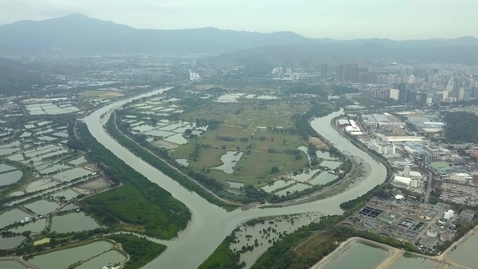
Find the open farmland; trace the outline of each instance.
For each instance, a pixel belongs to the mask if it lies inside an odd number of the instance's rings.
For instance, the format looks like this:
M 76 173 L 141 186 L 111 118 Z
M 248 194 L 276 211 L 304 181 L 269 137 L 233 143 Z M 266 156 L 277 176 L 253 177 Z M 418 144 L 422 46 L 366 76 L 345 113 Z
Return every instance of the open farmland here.
M 120 92 L 108 91 L 98 91 L 100 90 L 95 91 L 91 90 L 92 91 L 86 91 L 81 93 L 81 96 L 90 97 L 97 97 L 105 99 L 121 97 L 125 96 L 124 95 L 124 94 Z

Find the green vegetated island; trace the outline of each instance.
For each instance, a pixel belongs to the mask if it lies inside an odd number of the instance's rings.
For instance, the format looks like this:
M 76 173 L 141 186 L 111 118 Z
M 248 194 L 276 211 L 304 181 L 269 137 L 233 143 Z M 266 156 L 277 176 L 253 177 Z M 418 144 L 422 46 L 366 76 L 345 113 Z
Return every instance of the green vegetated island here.
M 351 163 L 334 148 L 329 146 L 309 124 L 309 120 L 315 117 L 325 116 L 338 109 L 337 105 L 328 101 L 327 95 L 355 91 L 350 88 L 335 86 L 288 85 L 283 87 L 278 86 L 248 85 L 195 85 L 183 87 L 177 87 L 160 96 L 135 101 L 116 111 L 107 124 L 107 130 L 117 141 L 135 154 L 187 188 L 196 192 L 209 201 L 229 209 L 241 204 L 267 201 L 272 203 L 285 201 L 318 191 L 341 180 L 351 170 Z

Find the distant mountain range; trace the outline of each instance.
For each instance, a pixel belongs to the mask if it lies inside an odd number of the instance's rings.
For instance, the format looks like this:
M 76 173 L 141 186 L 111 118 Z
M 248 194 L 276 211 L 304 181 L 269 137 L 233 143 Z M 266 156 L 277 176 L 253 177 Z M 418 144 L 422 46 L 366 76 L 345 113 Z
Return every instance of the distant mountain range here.
M 30 65 L 25 65 L 21 63 L 8 59 L 0 58 L 0 94 L 13 94 L 17 93 L 21 91 L 27 91 L 32 89 L 32 84 L 40 84 L 45 83 L 46 79 L 42 77 L 39 73 L 30 71 L 38 68 L 38 66 Z
M 470 65 L 478 65 L 478 46 L 462 45 L 451 45 L 445 46 L 438 44 L 433 44 L 429 47 L 416 47 L 394 48 L 382 46 L 372 42 L 353 44 L 355 41 L 346 42 L 338 41 L 330 43 L 297 44 L 254 48 L 225 53 L 210 59 L 208 62 L 214 65 L 244 65 L 248 66 L 252 62 L 260 62 L 271 67 L 277 66 L 292 67 L 316 68 L 325 62 L 331 66 L 348 63 L 357 63 L 362 66 L 366 67 L 370 67 L 378 63 L 390 62 L 397 62 L 410 64 L 425 63 L 458 63 Z
M 75 14 L 64 17 L 39 21 L 21 21 L 14 23 L 0 26 L 0 50 L 5 53 L 45 53 L 54 51 L 94 53 L 219 53 L 260 46 L 293 44 L 308 41 L 303 37 L 291 32 L 282 32 L 267 34 L 251 32 L 244 32 L 224 30 L 213 28 L 190 29 L 184 30 L 145 30 L 135 29 L 128 26 L 116 24 L 112 22 L 95 19 L 79 14 Z
M 385 61 L 416 62 L 436 62 L 478 64 L 478 38 L 466 37 L 455 39 L 439 39 L 398 41 L 387 39 L 365 39 L 349 40 L 315 39 L 304 37 L 292 32 L 263 33 L 223 30 L 208 28 L 177 30 L 144 30 L 91 18 L 80 14 L 74 14 L 68 16 L 40 21 L 22 21 L 0 26 L 0 54 L 29 54 L 62 52 L 67 53 L 145 53 L 186 54 L 197 53 L 224 54 L 210 61 L 211 63 L 226 64 L 234 64 L 249 63 L 258 61 L 272 65 L 311 66 L 326 62 L 332 65 L 348 62 L 364 63 L 364 65 Z

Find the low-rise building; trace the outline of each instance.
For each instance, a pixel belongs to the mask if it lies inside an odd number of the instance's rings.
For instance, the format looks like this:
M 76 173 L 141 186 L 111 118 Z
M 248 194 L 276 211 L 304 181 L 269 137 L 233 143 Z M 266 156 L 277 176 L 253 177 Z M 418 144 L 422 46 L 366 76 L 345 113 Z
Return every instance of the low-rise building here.
M 462 221 L 467 222 L 472 222 L 472 221 L 474 217 L 474 211 L 468 209 L 464 209 L 459 215 L 459 219 Z
M 429 169 L 433 172 L 439 174 L 446 174 L 452 172 L 453 170 L 449 165 L 443 162 L 431 162 L 428 166 Z
M 406 187 L 408 188 L 411 184 L 412 179 L 410 178 L 399 176 L 395 176 L 393 181 L 392 183 L 400 187 Z

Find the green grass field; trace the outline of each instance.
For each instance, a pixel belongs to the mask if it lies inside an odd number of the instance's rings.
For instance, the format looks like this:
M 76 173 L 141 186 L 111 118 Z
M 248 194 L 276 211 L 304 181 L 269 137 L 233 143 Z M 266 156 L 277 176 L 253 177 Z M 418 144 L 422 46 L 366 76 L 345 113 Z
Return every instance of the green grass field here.
M 209 174 L 224 184 L 228 181 L 236 181 L 256 185 L 263 183 L 267 180 L 301 169 L 308 165 L 306 155 L 301 153 L 303 159 L 295 160 L 295 154 L 286 154 L 287 151 L 294 151 L 301 146 L 307 146 L 307 142 L 298 135 L 287 132 L 283 133 L 267 129 L 267 127 L 281 127 L 285 129 L 294 129 L 294 124 L 291 118 L 294 114 L 304 113 L 311 106 L 306 104 L 294 105 L 284 104 L 279 101 L 275 101 L 265 104 L 258 104 L 256 99 L 245 104 L 231 104 L 213 103 L 202 109 L 189 114 L 185 114 L 181 117 L 186 120 L 204 119 L 213 120 L 220 120 L 224 121 L 217 129 L 208 131 L 193 141 L 170 152 L 171 157 L 177 159 L 188 159 L 193 151 L 195 143 L 210 146 L 201 148 L 197 160 L 189 163 L 196 170 L 209 170 Z M 235 151 L 238 149 L 245 154 L 240 159 L 235 165 L 233 175 L 214 168 L 222 165 L 221 156 L 228 151 Z M 279 173 L 271 175 L 270 170 L 275 166 L 280 169 Z M 270 153 L 272 149 L 276 153 Z
M 98 91 L 93 90 L 89 91 L 86 91 L 81 93 L 81 96 L 88 97 L 97 97 L 107 99 L 111 98 L 115 98 L 124 96 L 124 94 L 119 92 L 107 91 Z

